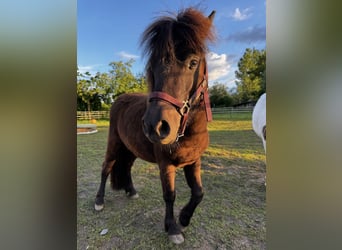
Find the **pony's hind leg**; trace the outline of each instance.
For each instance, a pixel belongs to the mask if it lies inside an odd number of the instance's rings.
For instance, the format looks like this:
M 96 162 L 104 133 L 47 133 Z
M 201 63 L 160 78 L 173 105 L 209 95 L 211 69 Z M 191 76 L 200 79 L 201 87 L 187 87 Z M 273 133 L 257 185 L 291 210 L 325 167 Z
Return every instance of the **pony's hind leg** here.
M 105 187 L 108 176 L 110 173 L 115 162 L 115 160 L 108 161 L 106 160 L 103 162 L 101 176 L 101 181 L 99 189 L 96 196 L 95 203 L 95 210 L 99 211 L 103 209 L 104 207 L 104 203 Z
M 120 148 L 122 144 L 120 139 L 116 132 L 116 130 L 111 121 L 109 131 L 106 151 L 105 158 L 102 165 L 101 178 L 101 182 L 96 196 L 95 203 L 95 210 L 99 211 L 103 209 L 104 208 L 104 204 L 105 188 L 107 179 L 109 175 L 113 170 L 113 167 L 116 161 L 117 155 L 118 155 L 118 151 Z
M 202 188 L 200 172 L 200 160 L 197 161 L 197 162 L 192 165 L 187 165 L 189 166 L 184 167 L 184 171 L 188 186 L 191 188 L 191 196 L 190 200 L 187 204 L 181 211 L 179 218 L 179 221 L 182 228 L 184 228 L 189 225 L 191 218 L 192 217 L 195 210 L 198 205 L 202 200 L 204 194 Z
M 134 187 L 131 175 L 131 169 L 134 162 L 136 158 L 126 147 L 122 147 L 118 155 L 118 158 L 115 163 L 113 169 L 111 173 L 111 184 L 113 189 L 118 189 L 116 190 L 124 189 L 128 198 L 138 198 L 138 195 L 135 188 Z
M 99 211 L 103 209 L 104 205 L 105 187 L 108 176 L 111 175 L 111 185 L 113 189 L 117 190 L 124 189 L 128 197 L 133 198 L 138 198 L 138 195 L 134 187 L 133 182 L 131 176 L 131 168 L 136 158 L 125 146 L 121 145 L 121 147 L 109 153 L 107 152 L 106 158 L 103 164 L 101 175 L 101 181 L 99 189 L 96 196 L 95 203 L 95 210 Z
M 113 170 L 113 166 L 115 165 L 117 158 L 118 152 L 121 147 L 122 144 L 120 139 L 116 132 L 115 133 L 115 128 L 114 128 L 111 123 L 109 130 L 108 140 L 107 143 L 107 147 L 104 161 L 102 165 L 101 178 L 101 182 L 96 196 L 95 203 L 95 210 L 99 211 L 103 209 L 104 208 L 104 204 L 105 188 L 107 179 L 109 175 Z

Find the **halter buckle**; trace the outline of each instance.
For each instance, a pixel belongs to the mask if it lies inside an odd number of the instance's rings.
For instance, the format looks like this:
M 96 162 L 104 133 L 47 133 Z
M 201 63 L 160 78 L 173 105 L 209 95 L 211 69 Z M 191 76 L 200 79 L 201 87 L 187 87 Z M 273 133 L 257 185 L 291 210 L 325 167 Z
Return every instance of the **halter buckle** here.
M 190 109 L 190 105 L 189 100 L 185 100 L 187 101 L 183 101 L 183 106 L 179 109 L 179 113 L 183 116 L 188 113 Z

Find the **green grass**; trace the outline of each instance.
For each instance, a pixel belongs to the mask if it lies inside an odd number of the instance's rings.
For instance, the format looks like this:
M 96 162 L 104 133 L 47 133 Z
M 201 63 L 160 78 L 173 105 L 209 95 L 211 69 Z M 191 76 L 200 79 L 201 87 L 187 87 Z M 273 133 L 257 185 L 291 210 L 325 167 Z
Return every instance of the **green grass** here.
M 195 212 L 190 225 L 184 233 L 185 243 L 175 247 L 168 239 L 163 227 L 163 221 L 165 208 L 162 193 L 158 169 L 156 165 L 137 159 L 132 170 L 133 181 L 140 196 L 140 199 L 132 200 L 126 198 L 123 191 L 114 191 L 107 185 L 104 210 L 100 212 L 94 211 L 94 200 L 100 180 L 101 166 L 105 152 L 108 128 L 108 121 L 97 121 L 98 133 L 89 135 L 77 135 L 77 157 L 78 227 L 77 231 L 78 243 L 78 249 L 249 249 L 266 249 L 265 194 L 264 178 L 266 169 L 265 162 L 265 157 L 261 141 L 252 131 L 251 114 L 244 113 L 239 117 L 232 117 L 214 114 L 214 121 L 208 124 L 210 135 L 210 145 L 202 158 L 202 180 L 205 193 L 202 203 L 198 207 Z M 177 217 L 181 208 L 188 202 L 190 191 L 185 182 L 183 172 L 179 170 L 176 180 L 176 187 L 177 195 L 175 205 L 175 213 Z M 100 237 L 100 231 L 105 228 L 110 229 L 106 235 Z
M 109 126 L 109 119 L 102 119 L 100 120 L 96 120 L 96 125 L 99 126 Z M 87 124 L 91 123 L 90 120 L 79 120 L 78 119 L 77 124 Z

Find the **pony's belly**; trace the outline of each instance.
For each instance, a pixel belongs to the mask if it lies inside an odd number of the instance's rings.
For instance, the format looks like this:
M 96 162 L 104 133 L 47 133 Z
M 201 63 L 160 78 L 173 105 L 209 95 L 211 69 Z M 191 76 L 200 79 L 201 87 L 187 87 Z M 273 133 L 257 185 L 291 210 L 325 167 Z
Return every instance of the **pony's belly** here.
M 141 153 L 140 151 L 136 151 L 138 152 L 135 152 L 135 155 L 139 158 L 145 161 L 151 162 L 152 163 L 156 163 L 156 159 L 153 153 L 153 151 L 151 152 L 147 152 Z
M 134 136 L 130 137 L 122 138 L 124 140 L 122 140 L 125 145 L 136 157 L 149 162 L 155 163 L 156 161 L 155 156 L 153 150 L 153 144 L 150 143 L 144 136 L 139 133 L 139 135 Z

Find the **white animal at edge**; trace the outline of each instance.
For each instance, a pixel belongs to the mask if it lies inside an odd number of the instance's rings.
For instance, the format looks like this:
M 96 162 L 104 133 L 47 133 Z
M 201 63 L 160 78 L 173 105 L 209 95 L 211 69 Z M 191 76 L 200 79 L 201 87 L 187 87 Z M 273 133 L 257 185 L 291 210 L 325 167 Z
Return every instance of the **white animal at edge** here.
M 260 96 L 253 110 L 252 117 L 252 121 L 253 129 L 255 132 L 262 140 L 265 152 L 266 154 L 266 93 L 265 93 Z

